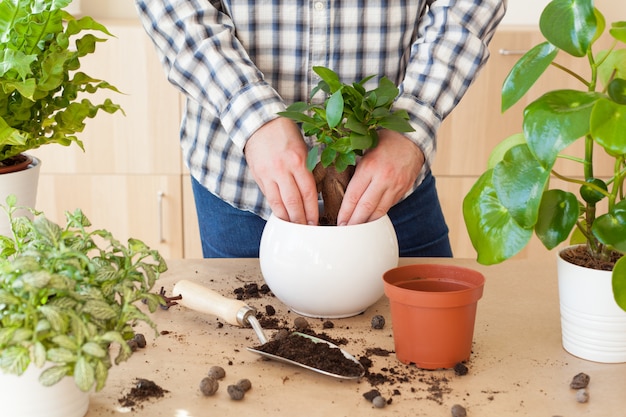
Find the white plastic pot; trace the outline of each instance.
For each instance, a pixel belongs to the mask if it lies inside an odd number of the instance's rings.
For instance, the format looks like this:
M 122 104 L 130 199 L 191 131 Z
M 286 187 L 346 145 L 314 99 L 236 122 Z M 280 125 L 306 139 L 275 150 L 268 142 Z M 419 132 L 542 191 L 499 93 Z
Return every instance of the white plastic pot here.
M 591 361 L 607 363 L 619 363 L 626 362 L 626 312 L 618 306 L 613 296 L 611 280 L 611 271 L 602 271 L 581 267 L 564 261 L 559 254 L 557 260 L 559 296 L 560 302 L 562 337 L 562 342 L 564 349 L 573 355 Z
M 56 384 L 50 387 L 45 387 L 39 383 L 38 378 L 43 369 L 31 365 L 21 376 L 0 372 L 0 402 L 3 416 L 18 417 L 82 417 L 87 413 L 89 404 L 89 393 L 82 391 L 76 386 L 73 377 L 66 377 Z
M 263 233 L 260 246 L 260 266 L 264 279 L 276 297 L 296 313 L 311 317 L 335 318 L 348 317 L 360 314 L 380 298 L 384 291 L 382 277 L 384 272 L 397 266 L 399 255 L 397 237 L 389 217 L 385 216 L 375 221 L 363 224 L 346 226 L 313 226 L 296 224 L 284 221 L 272 215 L 268 221 Z
M 14 194 L 17 198 L 17 205 L 20 206 L 35 208 L 39 175 L 41 164 L 39 159 L 33 157 L 33 162 L 27 169 L 16 172 L 0 174 L 0 204 L 5 205 L 7 196 Z M 4 211 L 0 211 L 0 235 L 8 236 L 11 230 L 7 215 Z M 27 211 L 22 210 L 17 212 L 20 215 L 27 215 Z

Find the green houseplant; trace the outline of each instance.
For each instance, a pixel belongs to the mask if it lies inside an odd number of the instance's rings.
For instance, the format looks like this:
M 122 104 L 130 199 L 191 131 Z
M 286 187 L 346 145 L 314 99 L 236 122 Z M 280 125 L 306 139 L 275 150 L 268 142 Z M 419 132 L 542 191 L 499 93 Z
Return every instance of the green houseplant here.
M 99 390 L 104 387 L 110 367 L 129 358 L 133 352 L 127 341 L 134 336 L 133 326 L 142 321 L 156 330 L 154 323 L 136 304 L 143 301 L 152 313 L 165 301 L 161 295 L 150 292 L 159 276 L 168 267 L 158 252 L 149 248 L 139 240 L 129 239 L 128 245 L 121 244 L 106 230 L 87 230 L 91 223 L 79 209 L 72 213 L 66 213 L 67 223 L 63 228 L 49 220 L 41 213 L 35 213 L 34 220 L 23 216 L 15 217 L 15 197 L 10 195 L 5 208 L 11 220 L 13 237 L 0 236 L 0 369 L 6 373 L 20 375 L 30 366 L 40 367 L 51 364 L 39 375 L 39 383 L 50 387 L 69 375 L 81 391 Z
M 81 59 L 95 52 L 96 44 L 107 39 L 96 35 L 102 34 L 112 36 L 105 27 L 87 16 L 77 19 L 63 9 L 70 4 L 72 0 L 3 0 L 0 6 L 0 201 L 13 194 L 17 195 L 20 206 L 35 207 L 39 174 L 41 162 L 27 153 L 46 144 L 58 144 L 64 146 L 75 144 L 82 149 L 84 144 L 76 135 L 84 130 L 86 119 L 95 117 L 100 111 L 114 113 L 122 109 L 108 98 L 94 105 L 87 97 L 100 90 L 118 91 L 112 84 L 91 77 L 80 70 Z M 3 217 L 0 221 L 0 235 L 9 235 L 10 227 Z
M 382 273 L 398 264 L 398 242 L 394 227 L 387 215 L 371 222 L 343 227 L 320 227 L 297 224 L 281 220 L 271 215 L 262 234 L 259 255 L 261 270 L 265 280 L 277 297 L 294 311 L 306 316 L 333 318 L 353 316 L 362 312 L 383 296 Z M 301 102 L 293 104 L 280 114 L 302 124 L 304 134 L 316 138 L 316 144 L 309 153 L 306 164 L 312 171 L 323 200 L 323 210 L 319 221 L 320 225 L 335 225 L 345 190 L 354 172 L 359 156 L 378 144 L 378 129 L 383 128 L 404 132 L 413 130 L 408 121 L 408 114 L 404 111 L 392 111 L 391 107 L 398 93 L 398 88 L 384 76 L 372 90 L 366 89 L 365 84 L 372 77 L 350 84 L 343 83 L 334 71 L 323 67 L 313 67 L 321 80 L 311 92 L 309 103 Z M 323 93 L 323 99 L 313 101 L 318 92 Z
M 0 3 L 0 165 L 11 165 L 19 155 L 43 145 L 55 143 L 66 146 L 74 143 L 82 148 L 84 143 L 75 135 L 83 130 L 86 118 L 93 118 L 101 110 L 112 114 L 121 108 L 107 99 L 102 103 L 96 105 L 84 97 L 101 89 L 118 90 L 107 82 L 95 79 L 80 71 L 80 59 L 95 52 L 96 44 L 106 40 L 95 36 L 97 32 L 112 36 L 104 26 L 87 16 L 77 19 L 63 10 L 72 0 L 5 0 Z
M 405 110 L 392 111 L 391 107 L 399 92 L 398 88 L 386 77 L 382 77 L 375 89 L 366 90 L 365 85 L 373 76 L 351 84 L 343 83 L 333 70 L 323 67 L 313 67 L 314 72 L 318 74 L 321 79 L 317 86 L 311 91 L 310 102 L 298 102 L 291 105 L 285 111 L 278 114 L 301 123 L 305 135 L 316 137 L 316 145 L 310 150 L 307 160 L 307 166 L 313 173 L 324 203 L 324 213 L 321 217 L 321 224 L 336 225 L 337 216 L 345 190 L 353 174 L 357 159 L 368 149 L 375 147 L 378 142 L 378 129 L 383 128 L 399 132 L 409 132 L 414 130 L 408 122 L 409 116 Z M 314 96 L 321 91 L 327 96 L 323 102 L 314 102 Z
M 626 269 L 626 206 L 624 183 L 626 176 L 626 22 L 617 22 L 607 25 L 605 18 L 591 0 L 552 0 L 543 11 L 538 25 L 546 40 L 526 52 L 511 69 L 502 86 L 502 111 L 507 110 L 525 94 L 551 64 L 579 82 L 581 89 L 560 89 L 547 92 L 525 107 L 523 117 L 523 132 L 505 139 L 492 152 L 487 169 L 464 198 L 463 209 L 466 226 L 480 263 L 487 264 L 499 263 L 513 256 L 526 246 L 534 233 L 548 250 L 569 239 L 572 246 L 560 251 L 557 259 L 564 348 L 577 356 L 604 362 L 626 362 Z M 566 54 L 588 63 L 588 74 L 581 74 L 558 63 L 558 54 Z M 610 177 L 597 178 L 594 155 L 601 152 L 613 163 Z M 580 166 L 578 177 L 565 175 L 554 166 L 561 157 Z M 583 152 L 578 155 L 568 146 L 581 141 Z M 603 35 L 610 45 L 603 51 L 597 46 Z M 555 185 L 555 178 L 572 188 L 562 189 Z M 598 317 L 608 317 L 601 326 L 597 322 Z M 597 274 L 599 268 L 610 271 Z M 575 319 L 585 317 L 585 324 Z

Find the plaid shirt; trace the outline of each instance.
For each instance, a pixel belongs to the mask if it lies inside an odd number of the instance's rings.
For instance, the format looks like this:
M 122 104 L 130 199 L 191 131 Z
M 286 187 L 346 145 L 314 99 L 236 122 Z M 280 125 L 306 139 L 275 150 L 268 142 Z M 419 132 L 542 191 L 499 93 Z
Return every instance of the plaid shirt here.
M 405 135 L 420 147 L 427 161 L 414 187 L 419 185 L 433 160 L 436 148 L 436 132 L 442 121 L 459 101 L 489 55 L 487 45 L 505 12 L 506 0 L 168 0 L 136 0 L 144 27 L 155 44 L 169 79 L 187 98 L 181 129 L 181 144 L 186 163 L 193 177 L 213 193 L 237 208 L 250 211 L 267 218 L 272 211 L 249 171 L 243 152 L 247 139 L 261 126 L 271 120 L 291 102 L 308 100 L 309 91 L 318 81 L 311 67 L 323 66 L 334 69 L 345 82 L 357 81 L 369 75 L 385 75 L 399 85 L 401 92 L 394 108 L 407 110 L 416 131 Z

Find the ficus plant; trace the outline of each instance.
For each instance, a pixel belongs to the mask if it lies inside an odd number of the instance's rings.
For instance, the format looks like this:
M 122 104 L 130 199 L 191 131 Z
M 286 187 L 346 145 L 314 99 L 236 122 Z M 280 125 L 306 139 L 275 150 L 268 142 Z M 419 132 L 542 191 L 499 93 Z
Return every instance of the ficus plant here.
M 83 148 L 83 143 L 75 134 L 84 130 L 85 119 L 94 117 L 101 110 L 111 114 L 121 109 L 108 98 L 97 105 L 85 97 L 103 88 L 117 92 L 116 88 L 107 82 L 93 78 L 79 70 L 82 58 L 95 52 L 96 44 L 107 40 L 95 34 L 112 35 L 105 27 L 87 16 L 77 19 L 63 9 L 72 0 L 1 0 L 0 5 L 0 165 L 10 165 L 15 157 L 29 150 L 53 143 L 67 146 L 73 143 Z
M 534 233 L 548 250 L 569 239 L 572 244 L 585 243 L 590 258 L 614 262 L 612 275 L 614 295 L 618 304 L 626 311 L 626 257 L 621 257 L 626 251 L 626 204 L 624 182 L 626 175 L 626 28 L 626 22 L 615 22 L 609 25 L 591 0 L 554 0 L 547 4 L 540 17 L 539 28 L 545 39 L 522 56 L 507 75 L 502 88 L 502 111 L 506 111 L 523 97 L 549 66 L 556 67 L 566 77 L 573 77 L 581 89 L 562 89 L 547 91 L 524 109 L 522 132 L 505 139 L 492 152 L 487 170 L 476 182 L 464 199 L 463 210 L 466 226 L 480 263 L 495 264 L 512 257 L 525 247 Z M 603 152 L 612 160 L 612 175 L 607 178 L 596 178 L 594 167 L 594 153 Z M 589 69 L 588 77 L 558 63 L 559 54 L 566 54 L 584 61 Z M 555 162 L 562 158 L 572 161 L 580 167 L 579 176 L 567 176 L 555 169 Z M 573 185 L 578 193 L 560 189 L 554 185 L 553 177 Z M 610 39 L 608 50 L 597 48 L 598 41 L 603 35 Z M 583 141 L 582 154 L 572 154 L 570 144 Z
M 335 225 L 345 190 L 352 176 L 359 157 L 378 144 L 378 130 L 382 128 L 400 132 L 409 132 L 414 130 L 408 121 L 409 117 L 405 110 L 393 110 L 392 106 L 400 90 L 387 77 L 382 77 L 375 88 L 367 90 L 365 84 L 375 76 L 371 76 L 350 84 L 342 82 L 337 73 L 328 68 L 316 66 L 312 69 L 321 79 L 310 94 L 309 102 L 297 102 L 292 104 L 284 111 L 280 115 L 301 123 L 304 134 L 315 138 L 316 142 L 309 152 L 307 159 L 307 166 L 313 173 L 324 203 L 324 210 L 320 218 L 320 224 Z M 315 101 L 315 97 L 321 90 L 326 98 L 321 102 Z
M 12 236 L 0 236 L 0 368 L 3 372 L 20 375 L 30 366 L 42 368 L 39 378 L 41 385 L 50 386 L 67 377 L 72 377 L 82 391 L 99 390 L 104 387 L 110 367 L 128 359 L 133 354 L 128 342 L 135 335 L 133 327 L 142 322 L 157 330 L 154 323 L 137 304 L 146 303 L 149 311 L 153 312 L 165 302 L 163 296 L 150 292 L 160 274 L 168 268 L 157 251 L 152 250 L 139 240 L 129 238 L 127 246 L 115 239 L 110 232 L 101 229 L 89 230 L 90 223 L 80 209 L 66 215 L 66 225 L 62 227 L 46 218 L 43 214 L 31 210 L 35 217 L 16 216 L 16 198 L 11 194 L 3 207 L 11 220 Z

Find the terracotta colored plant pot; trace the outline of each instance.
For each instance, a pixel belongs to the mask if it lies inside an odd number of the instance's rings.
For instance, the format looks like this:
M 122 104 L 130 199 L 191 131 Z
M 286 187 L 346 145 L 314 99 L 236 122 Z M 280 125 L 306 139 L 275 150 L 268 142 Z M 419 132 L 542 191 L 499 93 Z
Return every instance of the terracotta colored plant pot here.
M 421 368 L 428 369 L 449 368 L 470 358 L 477 304 L 482 295 L 485 279 L 481 273 L 471 269 L 448 265 L 426 264 L 414 264 L 391 269 L 383 275 L 385 293 L 390 301 L 390 305 L 396 356 L 403 363 L 413 363 Z

